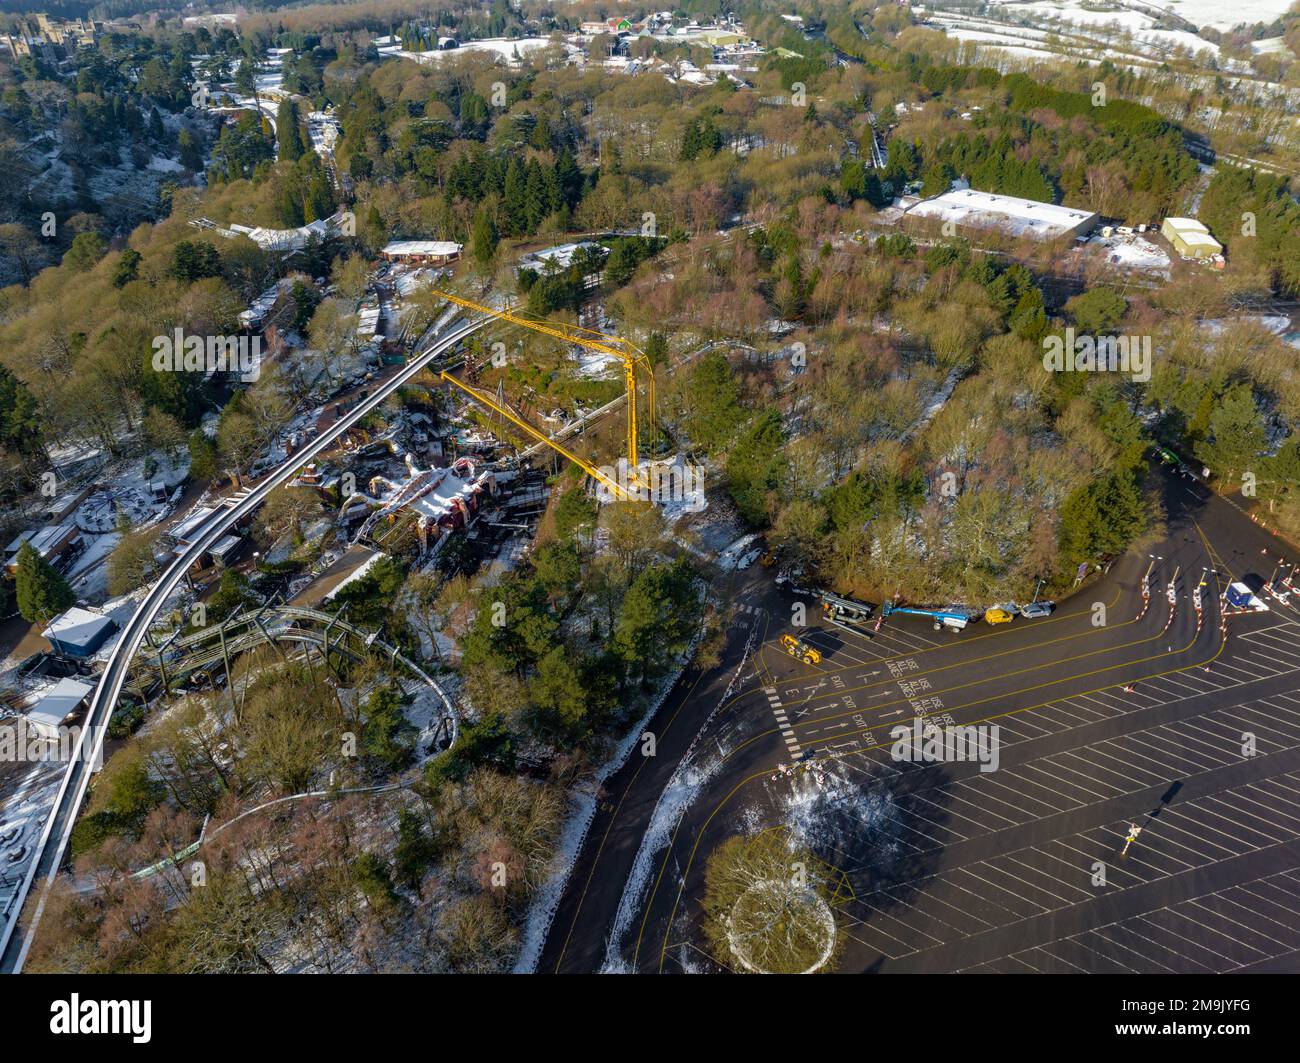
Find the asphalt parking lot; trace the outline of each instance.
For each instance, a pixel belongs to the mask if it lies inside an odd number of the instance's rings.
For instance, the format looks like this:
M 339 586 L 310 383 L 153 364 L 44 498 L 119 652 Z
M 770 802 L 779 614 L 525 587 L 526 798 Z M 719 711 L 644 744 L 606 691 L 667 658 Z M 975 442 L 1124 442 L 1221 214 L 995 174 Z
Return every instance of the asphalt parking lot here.
M 1300 970 L 1300 624 L 1300 593 L 1268 600 L 1268 612 L 1225 610 L 1221 593 L 1235 579 L 1257 586 L 1299 553 L 1245 518 L 1238 505 L 1166 476 L 1167 533 L 1152 545 L 1117 560 L 1047 617 L 935 632 L 928 621 L 899 614 L 858 626 L 826 623 L 816 605 L 773 585 L 770 570 L 736 574 L 736 618 L 723 663 L 713 675 L 688 675 L 651 728 L 661 735 L 660 755 L 614 777 L 548 945 L 541 969 L 717 970 L 701 931 L 704 870 L 710 852 L 728 838 L 780 825 L 805 831 L 816 856 L 844 875 L 835 913 L 842 938 L 835 969 L 851 972 L 1206 972 Z M 905 763 L 896 758 L 894 729 L 915 723 L 998 729 L 996 771 L 973 762 Z M 809 664 L 786 655 L 779 639 L 788 632 L 819 649 L 821 662 Z
M 852 897 L 838 908 L 845 939 L 838 966 L 846 971 L 1205 972 L 1296 969 L 1300 952 L 1300 802 L 1300 609 L 1294 596 L 1271 602 L 1269 612 L 1230 614 L 1224 637 L 1219 599 L 1226 582 L 1271 566 L 1283 549 L 1221 499 L 1203 499 L 1148 556 L 1131 555 L 1049 618 L 973 627 L 957 635 L 933 631 L 925 620 L 893 616 L 878 630 L 822 624 L 798 632 L 824 655 L 819 667 L 789 660 L 776 644 L 785 616 L 775 606 L 756 669 L 765 729 L 740 741 L 729 759 L 752 770 L 739 786 L 734 771 L 685 812 L 662 866 L 682 869 L 678 889 L 657 885 L 635 952 L 640 969 L 672 971 L 703 961 L 698 932 L 701 854 L 769 808 L 774 817 L 813 790 L 853 792 L 862 822 L 819 850 L 852 883 Z M 976 764 L 906 764 L 893 759 L 891 729 L 918 718 L 938 725 L 997 725 L 1001 742 L 998 770 L 981 772 Z M 812 764 L 812 778 L 778 766 Z

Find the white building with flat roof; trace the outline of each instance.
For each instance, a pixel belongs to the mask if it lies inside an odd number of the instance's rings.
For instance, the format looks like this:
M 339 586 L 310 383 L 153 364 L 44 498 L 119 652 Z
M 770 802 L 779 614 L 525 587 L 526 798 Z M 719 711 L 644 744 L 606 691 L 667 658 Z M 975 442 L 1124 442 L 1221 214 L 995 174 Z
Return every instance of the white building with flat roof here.
M 52 687 L 26 715 L 26 720 L 43 738 L 58 739 L 60 735 L 60 728 L 66 719 L 80 708 L 94 689 L 94 684 L 72 678 L 62 678 Z
M 55 652 L 78 658 L 87 658 L 93 656 L 113 633 L 117 631 L 118 625 L 112 618 L 77 606 L 73 606 L 52 619 L 42 634 L 50 643 Z
M 996 194 L 966 188 L 951 191 L 916 204 L 906 211 L 906 216 L 954 223 L 959 226 L 997 230 L 1012 236 L 1048 240 L 1085 235 L 1098 225 L 1099 216 L 1093 212 L 1017 197 Z
M 426 240 L 396 240 L 388 243 L 380 253 L 383 260 L 411 265 L 442 265 L 455 261 L 460 255 L 463 249 L 461 244 L 450 241 Z
M 567 269 L 572 263 L 577 252 L 582 249 L 600 249 L 602 245 L 594 241 L 579 241 L 560 245 L 521 256 L 519 263 L 520 267 L 534 270 L 540 273 L 545 272 L 549 269 L 560 271 Z

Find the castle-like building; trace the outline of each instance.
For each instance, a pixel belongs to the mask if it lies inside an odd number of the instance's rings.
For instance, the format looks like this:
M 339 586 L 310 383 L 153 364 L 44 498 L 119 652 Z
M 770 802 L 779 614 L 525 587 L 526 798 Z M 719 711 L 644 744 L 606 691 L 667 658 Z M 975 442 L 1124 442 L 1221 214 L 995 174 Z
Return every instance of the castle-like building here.
M 94 45 L 98 34 L 103 32 L 104 24 L 90 19 L 77 18 L 72 20 L 51 19 L 47 14 L 38 14 L 31 18 L 15 18 L 13 31 L 0 33 L 0 44 L 15 59 L 34 54 L 44 48 L 56 47 L 68 49 Z

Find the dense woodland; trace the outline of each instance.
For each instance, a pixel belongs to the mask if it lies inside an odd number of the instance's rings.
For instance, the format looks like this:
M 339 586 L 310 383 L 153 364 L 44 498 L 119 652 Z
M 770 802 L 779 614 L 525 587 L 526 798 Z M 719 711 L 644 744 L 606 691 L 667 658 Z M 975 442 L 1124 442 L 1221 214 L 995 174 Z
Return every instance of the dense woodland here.
M 191 72 L 188 58 L 197 49 L 193 37 L 152 36 L 119 32 L 103 35 L 95 49 L 81 49 L 57 69 L 39 55 L 0 64 L 0 251 L 4 256 L 0 276 L 5 283 L 28 283 L 41 268 L 57 262 L 78 235 L 92 232 L 106 239 L 121 238 L 138 222 L 166 214 L 171 191 L 202 171 L 210 123 L 191 111 Z M 165 164 L 146 181 L 153 159 Z
M 57 247 L 34 243 L 31 208 L 12 199 L 6 247 L 30 249 L 26 275 L 0 293 L 0 493 L 17 511 L 58 447 L 77 444 L 120 455 L 146 448 L 189 449 L 196 481 L 247 473 L 313 391 L 283 366 L 230 393 L 184 373 L 154 373 L 149 339 L 172 330 L 232 334 L 246 302 L 281 276 L 292 281 L 283 329 L 325 374 L 356 347 L 355 312 L 374 253 L 390 238 L 451 239 L 467 245 L 455 282 L 572 322 L 595 303 L 660 366 L 660 430 L 645 449 L 692 454 L 706 465 L 713 504 L 778 547 L 784 565 L 841 592 L 980 604 L 1069 586 L 1079 563 L 1104 563 L 1162 522 L 1148 455 L 1157 442 L 1209 466 L 1226 490 L 1252 471 L 1278 517 L 1300 529 L 1300 399 L 1293 348 L 1259 326 L 1227 319 L 1300 287 L 1300 207 L 1283 181 L 1226 165 L 1204 180 L 1174 119 L 1129 97 L 1151 87 L 1125 71 L 1103 70 L 1109 103 L 1092 104 L 1093 69 L 1062 68 L 1049 78 L 961 65 L 895 5 L 799 5 L 824 35 L 809 40 L 762 2 L 736 9 L 757 39 L 799 55 L 764 58 L 752 88 L 723 79 L 711 87 L 567 66 L 555 46 L 514 67 L 471 53 L 430 66 L 378 59 L 371 40 L 382 31 L 516 32 L 516 9 L 453 7 L 431 24 L 400 3 L 375 3 L 254 13 L 243 34 L 158 30 L 78 71 L 76 89 L 40 70 L 5 70 L 0 148 L 61 128 L 108 143 L 120 132 L 177 153 L 185 172 L 148 223 L 118 229 L 86 202 Z M 189 695 L 112 759 L 78 834 L 79 870 L 102 881 L 103 895 L 61 897 L 37 965 L 53 969 L 501 969 L 518 947 L 519 922 L 554 845 L 567 786 L 603 754 L 692 646 L 706 665 L 728 618 L 708 613 L 705 571 L 649 506 L 595 507 L 571 470 L 551 476 L 552 502 L 529 560 L 495 582 L 459 570 L 452 551 L 433 573 L 410 570 L 401 551 L 344 596 L 353 616 L 415 654 L 438 654 L 436 632 L 457 643 L 453 669 L 472 714 L 454 751 L 422 761 L 402 720 L 394 675 L 362 663 L 336 687 L 267 660 L 237 719 L 208 695 Z M 960 176 L 980 188 L 1086 208 L 1125 222 L 1153 222 L 1192 203 L 1229 250 L 1222 274 L 1183 265 L 1159 286 L 1063 262 L 1062 247 L 957 238 L 882 223 L 878 212 L 905 188 L 936 194 Z M 331 776 L 352 783 L 409 782 L 401 802 L 349 798 L 345 816 L 318 819 L 295 807 L 253 831 L 232 830 L 213 851 L 207 892 L 170 866 L 145 886 L 124 874 L 189 840 L 205 814 L 221 822 L 266 798 L 326 785 Z M 186 143 L 189 56 L 205 53 L 244 72 L 267 46 L 290 47 L 277 157 L 267 122 L 248 114 Z M 512 341 L 510 364 L 483 367 L 482 378 L 546 411 L 609 399 L 619 384 L 579 377 L 559 343 Z M 1152 337 L 1152 379 L 1046 372 L 1042 340 L 1063 330 Z M 356 211 L 356 233 L 283 261 L 246 240 L 204 236 L 190 220 L 295 227 L 345 206 Z M 280 491 L 253 530 L 261 545 L 297 536 L 322 510 L 305 496 Z M 355 197 L 348 202 L 306 140 L 304 113 L 333 106 L 344 131 L 335 158 Z M 563 272 L 518 270 L 519 252 L 594 233 L 605 243 Z M 123 588 L 149 578 L 149 540 L 128 538 L 118 562 Z M 212 602 L 220 617 L 257 592 L 233 577 Z M 873 120 L 887 143 L 884 170 L 866 166 Z M 555 29 L 604 10 L 583 3 L 551 17 Z M 361 734 L 359 759 L 337 753 L 343 732 Z M 504 894 L 490 882 L 494 864 L 510 868 Z M 122 80 L 122 61 L 150 74 Z
M 85 214 L 60 264 L 2 292 L 5 359 L 15 388 L 41 409 L 41 437 L 7 462 L 34 472 L 43 443 L 89 442 L 115 450 L 141 425 L 168 439 L 191 434 L 215 400 L 193 381 L 144 372 L 142 343 L 175 327 L 229 333 L 238 309 L 282 268 L 245 241 L 206 241 L 183 223 L 197 216 L 289 227 L 330 214 L 339 200 L 300 125 L 306 107 L 334 106 L 344 129 L 337 160 L 355 187 L 358 238 L 317 251 L 309 275 L 335 271 L 392 237 L 432 235 L 465 242 L 475 271 L 518 289 L 535 311 L 571 313 L 582 290 L 561 277 L 515 276 L 501 243 L 652 225 L 660 241 L 616 249 L 606 286 L 636 293 L 613 303 L 634 328 L 753 341 L 773 316 L 799 325 L 826 354 L 797 392 L 849 350 L 859 381 L 881 364 L 869 400 L 891 404 L 884 419 L 861 418 L 859 445 L 899 432 L 954 370 L 963 395 L 988 369 L 984 345 L 1040 342 L 1045 329 L 1074 321 L 1066 305 L 1047 305 L 1031 248 L 1015 267 L 964 247 L 914 249 L 905 238 L 844 244 L 842 234 L 869 226 L 872 212 L 908 185 L 933 194 L 959 175 L 988 190 L 1054 200 L 1136 223 L 1181 208 L 1197 182 L 1177 125 L 1124 96 L 1133 75 L 1111 72 L 1107 104 L 1095 108 L 1081 79 L 1063 72 L 1053 86 L 1023 75 L 955 66 L 918 44 L 898 11 L 881 9 L 858 23 L 857 63 L 835 66 L 833 47 L 845 48 L 833 18 L 822 40 L 808 40 L 774 16 L 753 15 L 752 33 L 769 44 L 799 44 L 799 58 L 766 58 L 753 91 L 723 80 L 711 89 L 564 67 L 553 52 L 509 71 L 486 56 L 467 55 L 435 67 L 375 61 L 369 38 L 350 28 L 315 32 L 276 23 L 239 38 L 228 30 L 114 39 L 80 65 L 66 121 L 102 141 L 115 128 L 148 130 L 187 101 L 187 55 L 203 52 L 230 64 L 270 44 L 294 47 L 285 69 L 304 100 L 282 106 L 280 159 L 273 158 L 266 124 L 251 115 L 223 127 L 207 153 L 207 191 L 176 188 L 169 216 L 122 239 Z M 1246 291 L 1295 291 L 1299 207 L 1282 181 L 1221 165 L 1204 196 L 1204 217 L 1229 247 L 1231 265 L 1221 299 L 1189 279 L 1197 312 L 1213 317 Z M 272 379 L 250 389 L 224 418 L 233 424 L 216 463 L 237 468 L 251 456 L 237 441 L 269 439 L 293 402 L 284 381 Z M 44 71 L 19 69 L 6 93 L 3 119 L 16 129 L 50 120 L 26 99 Z M 1276 442 L 1289 414 L 1278 381 L 1251 378 L 1260 431 Z M 802 446 L 821 416 L 816 398 L 792 400 L 782 419 L 782 454 Z M 869 115 L 893 115 L 898 102 L 911 106 L 890 130 L 883 172 L 863 165 Z M 339 318 L 341 308 L 303 288 L 299 326 L 308 334 L 314 313 Z M 750 484 L 741 508 L 752 519 L 773 522 L 784 508 L 776 498 L 757 506 Z M 711 235 L 736 215 L 761 223 L 745 241 Z M 1174 293 L 1140 296 L 1134 306 L 1154 318 L 1173 309 Z M 847 477 L 863 454 L 838 448 L 830 479 Z M 756 410 L 763 396 L 747 391 L 745 366 L 732 366 L 741 400 Z M 803 107 L 780 103 L 798 80 L 812 97 Z M 1075 486 L 1057 485 L 1042 501 L 1052 513 Z M 1237 236 L 1245 207 L 1253 208 L 1255 230 Z M 1147 397 L 1131 389 L 1119 396 L 1134 410 Z M 313 335 L 341 343 L 322 317 Z M 912 462 L 925 435 L 900 444 Z M 1054 403 L 1046 410 L 1048 429 L 1066 409 Z M 1170 442 L 1201 446 L 1196 431 Z M 134 84 L 121 76 L 132 63 L 141 71 Z M 573 391 L 550 373 L 561 399 Z

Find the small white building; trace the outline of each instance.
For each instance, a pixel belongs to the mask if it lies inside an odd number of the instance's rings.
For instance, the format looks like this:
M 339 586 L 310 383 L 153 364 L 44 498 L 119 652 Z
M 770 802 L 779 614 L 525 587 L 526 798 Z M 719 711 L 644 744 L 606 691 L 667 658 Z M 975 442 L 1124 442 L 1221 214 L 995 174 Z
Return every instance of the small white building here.
M 214 562 L 227 567 L 245 542 L 240 536 L 231 534 L 223 537 L 210 549 L 209 553 Z
M 389 242 L 380 253 L 382 258 L 386 261 L 418 266 L 445 265 L 458 259 L 463 249 L 463 245 L 450 241 L 433 241 L 403 240 Z
M 1161 226 L 1161 235 L 1170 242 L 1176 252 L 1184 258 L 1199 259 L 1207 259 L 1221 253 L 1223 249 L 1221 244 L 1211 235 L 1207 227 L 1197 219 L 1184 217 L 1166 217 Z
M 75 605 L 53 618 L 42 634 L 50 643 L 55 652 L 75 658 L 87 658 L 94 655 L 119 626 L 112 618 Z
M 66 720 L 83 706 L 94 688 L 91 684 L 77 679 L 65 678 L 58 681 L 55 685 L 26 715 L 27 722 L 41 737 L 56 740 L 60 737 L 60 729 Z
M 581 241 L 563 244 L 522 256 L 519 261 L 519 267 L 533 270 L 539 273 L 545 273 L 552 270 L 561 271 L 569 268 L 578 249 L 600 249 L 602 245 L 593 241 Z

